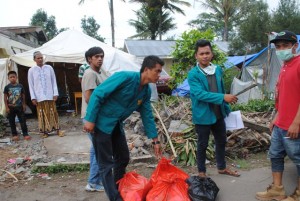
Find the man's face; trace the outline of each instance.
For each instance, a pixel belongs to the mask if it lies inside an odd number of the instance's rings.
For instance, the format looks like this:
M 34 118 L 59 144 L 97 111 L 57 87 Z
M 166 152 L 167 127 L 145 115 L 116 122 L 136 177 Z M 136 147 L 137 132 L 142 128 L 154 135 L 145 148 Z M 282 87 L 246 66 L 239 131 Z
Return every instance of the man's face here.
M 277 41 L 279 42 L 275 42 L 275 46 L 276 50 L 284 50 L 293 48 L 292 51 L 294 55 L 296 52 L 297 46 L 298 48 L 298 43 L 297 43 L 293 45 L 293 43 L 289 41 Z
M 88 58 L 90 66 L 94 67 L 99 68 L 102 66 L 104 57 L 104 53 L 101 53 L 97 54 L 93 56 Z
M 34 60 L 36 62 L 37 66 L 42 66 L 44 64 L 43 59 L 43 55 L 41 54 L 36 54 Z
M 151 69 L 146 67 L 144 71 L 146 74 L 146 75 L 150 81 L 150 83 L 155 83 L 159 80 L 160 74 L 162 71 L 162 66 L 160 64 L 156 64 L 154 68 Z
M 10 74 L 8 77 L 8 81 L 9 79 L 10 83 L 15 84 L 17 80 L 17 75 L 13 74 Z
M 196 52 L 195 57 L 199 63 L 201 67 L 205 67 L 209 66 L 211 61 L 213 57 L 212 51 L 211 50 L 209 46 L 204 46 L 206 47 L 198 47 L 198 51 Z

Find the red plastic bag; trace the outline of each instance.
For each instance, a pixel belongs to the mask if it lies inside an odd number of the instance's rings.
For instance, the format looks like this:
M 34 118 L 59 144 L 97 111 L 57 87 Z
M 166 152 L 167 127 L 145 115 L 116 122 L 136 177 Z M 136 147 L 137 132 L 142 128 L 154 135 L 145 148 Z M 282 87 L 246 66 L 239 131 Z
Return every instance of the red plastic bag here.
M 147 195 L 146 200 L 149 201 L 190 201 L 188 193 L 188 184 L 184 181 L 190 176 L 180 169 L 176 167 L 169 162 L 172 161 L 165 158 L 162 158 L 159 163 L 156 169 L 152 174 L 150 181 L 153 187 Z
M 148 179 L 138 174 L 134 171 L 132 171 L 125 174 L 124 177 L 117 182 L 119 185 L 119 190 L 120 194 L 124 201 L 144 201 L 148 192 L 152 187 Z
M 190 201 L 190 199 L 188 193 L 188 185 L 184 180 L 180 179 L 175 179 L 171 182 L 161 181 L 162 180 L 157 181 L 156 185 L 151 189 L 147 195 L 146 200 L 149 201 Z
M 159 163 L 156 169 L 155 170 L 152 174 L 150 180 L 153 186 L 160 180 L 163 181 L 171 182 L 175 180 L 176 179 L 181 179 L 185 181 L 188 177 L 189 179 L 189 175 L 182 170 L 171 164 L 171 160 L 165 159 L 167 158 L 162 158 Z

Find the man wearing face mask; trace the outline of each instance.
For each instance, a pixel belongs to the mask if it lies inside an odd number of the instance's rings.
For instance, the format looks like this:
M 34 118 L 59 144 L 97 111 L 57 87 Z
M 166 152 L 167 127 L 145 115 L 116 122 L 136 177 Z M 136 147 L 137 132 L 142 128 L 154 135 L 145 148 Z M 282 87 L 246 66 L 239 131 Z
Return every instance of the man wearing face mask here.
M 236 96 L 229 94 L 225 94 L 224 86 L 222 77 L 223 73 L 221 68 L 211 63 L 213 56 L 212 47 L 209 41 L 201 39 L 196 42 L 195 47 L 195 58 L 197 61 L 196 65 L 192 68 L 188 74 L 188 82 L 190 86 L 190 96 L 192 103 L 192 117 L 198 137 L 197 148 L 197 157 L 198 175 L 201 177 L 207 177 L 205 164 L 206 158 L 206 151 L 208 146 L 209 136 L 212 131 L 214 137 L 216 149 L 216 157 L 218 172 L 220 174 L 224 174 L 237 177 L 241 175 L 236 171 L 234 171 L 226 167 L 225 154 L 225 148 L 227 139 L 226 132 L 226 127 L 224 119 L 230 112 L 230 109 L 227 103 L 236 103 L 238 99 Z
M 293 32 L 287 31 L 281 31 L 273 40 L 269 41 L 274 44 L 276 48 L 276 55 L 284 62 L 280 72 L 276 86 L 275 107 L 277 111 L 274 119 L 269 126 L 272 133 L 271 144 L 269 151 L 269 157 L 271 161 L 271 165 L 273 181 L 266 191 L 256 193 L 256 199 L 266 201 L 271 200 L 294 201 L 300 200 L 300 134 L 299 136 L 300 128 L 300 55 L 296 56 L 296 50 L 298 47 L 298 42 L 297 37 Z M 286 155 L 294 162 L 297 168 L 298 176 L 298 186 L 293 194 L 287 197 L 282 183 L 282 179 L 284 167 L 284 159 Z

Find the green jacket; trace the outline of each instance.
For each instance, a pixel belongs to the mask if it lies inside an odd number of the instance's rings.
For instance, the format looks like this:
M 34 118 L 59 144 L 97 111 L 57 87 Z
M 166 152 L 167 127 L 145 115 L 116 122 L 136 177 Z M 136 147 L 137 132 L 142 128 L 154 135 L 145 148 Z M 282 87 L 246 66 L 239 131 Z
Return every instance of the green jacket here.
M 197 66 L 194 66 L 188 74 L 188 81 L 190 88 L 190 96 L 192 103 L 192 115 L 193 123 L 201 125 L 210 125 L 215 123 L 217 119 L 212 109 L 209 104 L 211 103 L 215 104 L 220 105 L 222 115 L 225 117 L 230 113 L 230 109 L 228 104 L 224 100 L 224 95 L 225 91 L 222 79 L 222 75 L 223 73 L 221 67 L 217 66 L 215 73 L 217 83 L 218 93 L 210 92 L 208 82 L 206 76 L 201 72 Z
M 121 127 L 121 132 L 124 133 L 123 128 L 123 121 L 132 114 L 133 111 L 137 111 L 140 112 L 145 131 L 148 138 L 153 138 L 157 137 L 157 132 L 152 111 L 150 102 L 151 92 L 150 88 L 147 83 L 141 90 L 139 90 L 140 84 L 140 73 L 138 72 L 122 71 L 124 72 L 116 72 L 95 89 L 92 94 L 89 101 L 85 118 L 85 120 L 96 124 L 96 127 L 104 133 L 111 134 L 113 130 L 117 123 L 120 123 Z

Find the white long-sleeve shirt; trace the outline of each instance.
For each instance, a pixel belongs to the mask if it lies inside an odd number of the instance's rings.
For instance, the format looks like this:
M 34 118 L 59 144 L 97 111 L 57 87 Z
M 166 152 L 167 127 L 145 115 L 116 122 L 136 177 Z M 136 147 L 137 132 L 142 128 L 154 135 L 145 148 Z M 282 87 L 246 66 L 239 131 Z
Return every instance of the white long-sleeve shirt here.
M 58 91 L 57 87 L 56 78 L 53 68 L 49 65 L 43 65 L 42 67 L 36 66 L 31 67 L 28 72 L 28 80 L 31 99 L 31 100 L 36 99 L 38 103 L 39 102 L 47 100 L 53 100 L 53 96 L 58 96 Z

